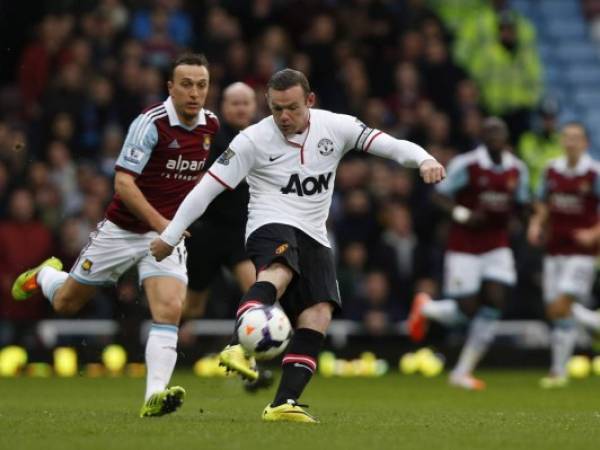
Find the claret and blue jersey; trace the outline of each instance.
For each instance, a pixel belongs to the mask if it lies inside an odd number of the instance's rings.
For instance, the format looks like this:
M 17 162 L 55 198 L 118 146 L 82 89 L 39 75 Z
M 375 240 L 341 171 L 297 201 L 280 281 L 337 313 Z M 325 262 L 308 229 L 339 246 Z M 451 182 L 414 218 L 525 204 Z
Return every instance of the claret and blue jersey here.
M 516 204 L 530 202 L 528 172 L 524 163 L 508 151 L 503 151 L 500 164 L 494 164 L 485 147 L 481 146 L 474 150 L 455 157 L 448 166 L 446 180 L 436 186 L 437 192 L 453 198 L 458 204 L 484 214 L 484 222 L 477 228 L 458 223 L 453 223 L 448 238 L 447 248 L 453 251 L 479 254 L 498 248 L 509 247 L 508 223 L 515 210 Z
M 200 110 L 195 126 L 188 127 L 179 120 L 170 96 L 166 101 L 148 108 L 133 121 L 114 169 L 132 174 L 135 178 L 136 184 L 150 204 L 167 219 L 171 219 L 182 201 L 189 192 L 196 185 L 209 153 L 212 141 L 219 127 L 219 122 L 214 114 L 204 109 Z M 122 228 L 130 231 L 142 233 L 150 230 L 149 226 L 133 215 L 127 208 L 116 193 L 107 210 L 107 218 Z
M 580 158 L 575 167 L 570 168 L 565 157 L 552 160 L 544 170 L 538 193 L 538 198 L 547 204 L 549 213 L 549 229 L 547 247 L 548 253 L 552 255 L 596 255 L 598 250 L 597 246 L 587 247 L 578 244 L 574 238 L 575 231 L 579 229 L 591 228 L 597 224 L 600 195 L 600 164 L 585 153 Z

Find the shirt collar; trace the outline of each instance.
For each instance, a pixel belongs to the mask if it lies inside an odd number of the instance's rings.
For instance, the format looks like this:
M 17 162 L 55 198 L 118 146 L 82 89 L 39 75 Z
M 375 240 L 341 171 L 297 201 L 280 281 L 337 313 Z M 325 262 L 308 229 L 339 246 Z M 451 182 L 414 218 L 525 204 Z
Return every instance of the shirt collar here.
M 177 114 L 171 98 L 170 96 L 164 101 L 164 105 L 168 114 L 169 122 L 172 127 L 177 126 L 183 127 L 183 128 L 188 130 L 192 130 L 198 126 L 206 124 L 206 120 L 204 110 L 205 109 L 201 108 L 197 116 L 195 125 L 191 127 L 186 125 L 181 122 Z
M 495 164 L 492 160 L 487 149 L 484 145 L 480 145 L 477 150 L 478 155 L 478 161 L 480 166 L 486 169 L 492 169 L 497 168 L 508 169 L 512 164 L 512 156 L 509 151 L 503 150 L 501 154 L 501 160 L 500 164 Z
M 582 175 L 589 171 L 592 164 L 592 160 L 588 153 L 584 153 L 579 159 L 575 167 L 572 168 L 568 166 L 568 159 L 564 156 L 558 159 L 556 165 L 557 169 L 564 174 L 573 176 L 578 175 Z
M 306 139 L 306 136 L 309 131 L 310 127 L 311 119 L 311 113 L 309 108 L 308 113 L 308 117 L 306 127 L 303 131 L 299 133 L 295 133 L 288 135 L 283 135 L 284 139 L 295 144 L 302 145 Z

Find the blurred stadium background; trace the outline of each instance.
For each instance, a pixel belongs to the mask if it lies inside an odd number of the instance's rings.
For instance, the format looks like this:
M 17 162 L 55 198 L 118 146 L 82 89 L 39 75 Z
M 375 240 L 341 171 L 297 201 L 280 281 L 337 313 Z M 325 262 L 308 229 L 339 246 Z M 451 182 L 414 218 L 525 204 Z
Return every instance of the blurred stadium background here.
M 268 113 L 263 98 L 266 82 L 274 71 L 289 66 L 306 72 L 322 107 L 357 116 L 370 125 L 421 144 L 444 163 L 457 154 L 470 150 L 479 142 L 482 119 L 491 114 L 503 116 L 510 126 L 513 149 L 531 166 L 533 189 L 545 154 L 558 146 L 556 130 L 564 121 L 579 120 L 588 125 L 592 138 L 591 154 L 600 157 L 600 0 L 188 0 L 55 0 L 49 1 L 0 2 L 0 275 L 0 347 L 15 343 L 26 348 L 34 360 L 49 360 L 56 345 L 74 346 L 85 360 L 99 360 L 98 349 L 114 342 L 126 347 L 133 360 L 142 361 L 148 314 L 133 273 L 112 289 L 105 289 L 86 309 L 82 319 L 59 322 L 41 297 L 22 304 L 11 301 L 9 288 L 16 274 L 53 254 L 72 264 L 112 195 L 113 166 L 128 126 L 143 107 L 166 97 L 165 74 L 172 59 L 186 49 L 205 53 L 210 61 L 211 87 L 207 107 L 218 114 L 221 90 L 231 82 L 242 80 L 258 93 L 260 118 Z M 430 190 L 411 173 L 382 160 L 354 155 L 345 159 L 339 169 L 329 225 L 338 260 L 339 279 L 345 310 L 332 327 L 328 347 L 352 357 L 367 349 L 394 359 L 410 347 L 402 326 L 416 288 L 438 294 L 447 222 L 429 202 Z M 513 237 L 519 265 L 519 283 L 511 298 L 497 343 L 487 363 L 542 363 L 548 341 L 539 286 L 539 255 L 525 244 L 522 227 L 515 223 Z M 192 364 L 199 355 L 216 350 L 226 341 L 239 295 L 227 272 L 215 281 L 204 320 L 190 322 L 182 328 L 180 364 Z M 439 328 L 430 341 L 452 357 L 462 334 L 446 334 Z M 579 342 L 588 350 L 590 342 Z

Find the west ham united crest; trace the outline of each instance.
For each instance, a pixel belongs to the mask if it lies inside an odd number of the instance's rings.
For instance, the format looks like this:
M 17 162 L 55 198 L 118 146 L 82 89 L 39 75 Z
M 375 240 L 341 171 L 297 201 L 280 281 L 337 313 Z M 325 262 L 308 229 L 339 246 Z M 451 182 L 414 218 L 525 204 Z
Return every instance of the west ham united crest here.
M 326 138 L 322 138 L 318 143 L 317 148 L 318 146 L 319 153 L 324 156 L 327 156 L 333 153 L 334 149 L 334 145 L 332 141 L 330 139 Z
M 82 270 L 87 271 L 85 272 L 90 272 L 93 265 L 93 263 L 91 260 L 87 259 L 86 259 L 82 262 L 81 266 Z
M 211 138 L 211 136 L 205 134 L 204 136 L 203 145 L 203 149 L 207 151 L 210 150 Z

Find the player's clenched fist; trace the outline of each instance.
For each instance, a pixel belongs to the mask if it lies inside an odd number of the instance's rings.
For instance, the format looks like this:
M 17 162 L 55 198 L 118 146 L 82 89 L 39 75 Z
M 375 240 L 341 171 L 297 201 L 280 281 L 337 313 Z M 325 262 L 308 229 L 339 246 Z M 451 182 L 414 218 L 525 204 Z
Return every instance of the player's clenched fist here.
M 156 237 L 150 244 L 150 251 L 157 261 L 161 261 L 170 255 L 173 251 L 174 247 L 164 242 L 160 237 Z
M 441 164 L 435 160 L 431 159 L 427 159 L 419 166 L 420 174 L 425 183 L 431 184 L 432 183 L 437 183 L 443 180 L 446 176 L 445 168 Z

